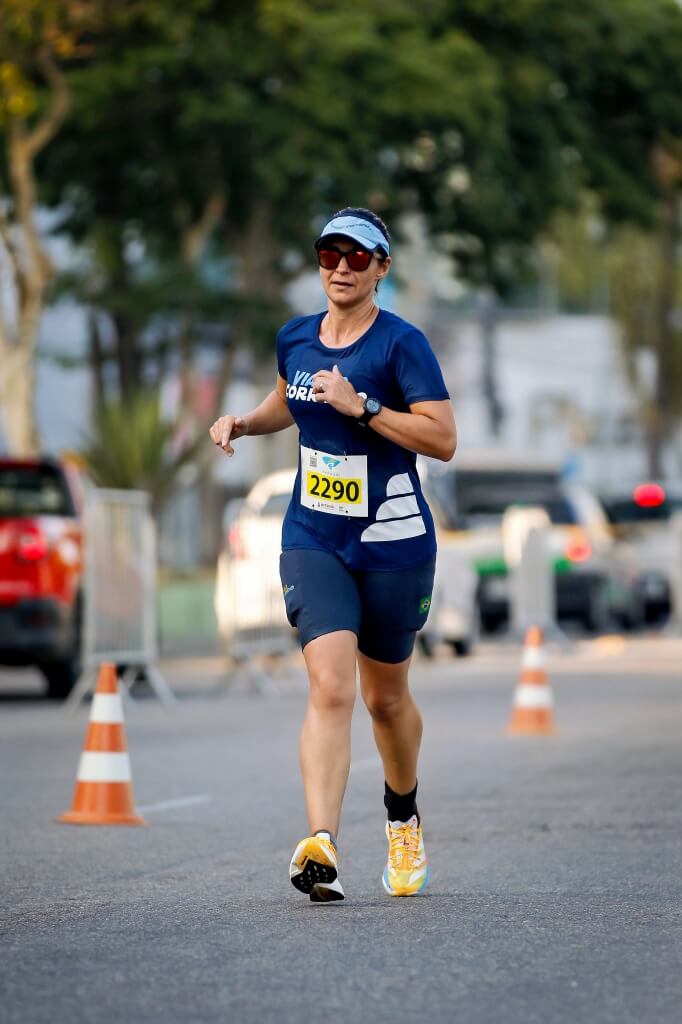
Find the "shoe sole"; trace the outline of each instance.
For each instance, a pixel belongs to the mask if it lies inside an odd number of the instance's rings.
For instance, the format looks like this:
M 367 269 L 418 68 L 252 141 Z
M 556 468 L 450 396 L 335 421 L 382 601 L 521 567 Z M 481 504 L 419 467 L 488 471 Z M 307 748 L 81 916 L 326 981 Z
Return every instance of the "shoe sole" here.
M 311 902 L 320 903 L 324 903 L 345 900 L 345 895 L 337 878 L 334 882 L 328 885 L 321 883 L 315 884 L 310 893 L 310 898 Z
M 408 897 L 420 894 L 428 884 L 430 880 L 430 867 L 427 866 L 425 876 L 423 881 L 419 888 L 413 891 L 407 892 L 402 892 L 392 889 L 388 881 L 386 868 L 382 876 L 382 883 L 385 890 L 388 895 L 394 897 Z
M 338 876 L 337 868 L 330 863 L 305 854 L 300 861 L 292 861 L 290 868 L 290 878 L 292 885 L 304 894 L 311 894 L 314 887 L 320 883 L 327 884 L 334 882 Z M 324 848 L 311 843 L 310 845 L 318 856 L 324 856 Z

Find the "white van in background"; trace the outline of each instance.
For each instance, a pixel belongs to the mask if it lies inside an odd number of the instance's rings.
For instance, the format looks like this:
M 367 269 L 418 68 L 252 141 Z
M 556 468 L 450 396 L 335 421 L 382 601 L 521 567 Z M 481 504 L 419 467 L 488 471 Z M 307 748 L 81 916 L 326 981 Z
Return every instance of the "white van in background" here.
M 563 481 L 559 465 L 549 460 L 499 451 L 461 452 L 447 465 L 421 457 L 419 463 L 424 488 L 436 519 L 440 560 L 446 562 L 450 552 L 465 553 L 476 570 L 481 626 L 490 632 L 509 622 L 509 573 L 504 554 L 503 517 L 509 507 L 543 507 L 551 525 L 550 542 L 553 552 L 558 618 L 578 620 L 589 631 L 604 631 L 614 618 L 627 627 L 635 627 L 643 621 L 642 595 L 638 588 L 637 567 L 629 552 L 615 541 L 602 505 L 586 487 Z

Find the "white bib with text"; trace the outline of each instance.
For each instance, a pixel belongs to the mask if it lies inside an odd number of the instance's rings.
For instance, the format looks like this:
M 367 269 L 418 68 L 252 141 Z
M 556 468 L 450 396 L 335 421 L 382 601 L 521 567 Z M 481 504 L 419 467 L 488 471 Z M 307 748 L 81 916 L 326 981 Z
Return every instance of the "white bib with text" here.
M 336 515 L 359 517 L 368 517 L 368 482 L 367 455 L 335 455 L 301 446 L 301 504 L 313 510 Z

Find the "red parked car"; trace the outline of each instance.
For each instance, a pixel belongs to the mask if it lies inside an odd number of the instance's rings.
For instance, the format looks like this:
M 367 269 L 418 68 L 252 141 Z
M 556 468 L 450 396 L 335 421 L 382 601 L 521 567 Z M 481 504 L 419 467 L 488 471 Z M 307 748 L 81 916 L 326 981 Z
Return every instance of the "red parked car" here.
M 76 470 L 52 458 L 11 459 L 0 457 L 0 664 L 15 666 L 37 666 L 47 681 L 49 697 L 65 698 L 81 672 L 82 570 L 81 494 Z

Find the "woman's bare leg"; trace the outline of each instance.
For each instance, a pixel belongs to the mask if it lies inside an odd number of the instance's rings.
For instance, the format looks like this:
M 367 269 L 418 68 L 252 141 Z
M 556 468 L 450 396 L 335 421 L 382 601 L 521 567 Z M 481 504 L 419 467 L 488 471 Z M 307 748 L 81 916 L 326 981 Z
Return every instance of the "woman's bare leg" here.
M 382 760 L 386 781 L 393 792 L 401 795 L 411 793 L 417 782 L 417 764 L 423 729 L 421 715 L 409 691 L 408 680 L 409 658 L 399 664 L 389 664 L 376 661 L 358 653 L 362 697 L 371 715 L 375 741 Z
M 336 835 L 338 831 L 342 804 L 350 767 L 350 735 L 351 721 L 356 692 L 356 665 L 357 641 L 354 632 L 343 630 L 323 635 L 308 643 L 303 651 L 309 678 L 310 689 L 308 705 L 300 737 L 300 761 L 311 834 L 324 829 Z

